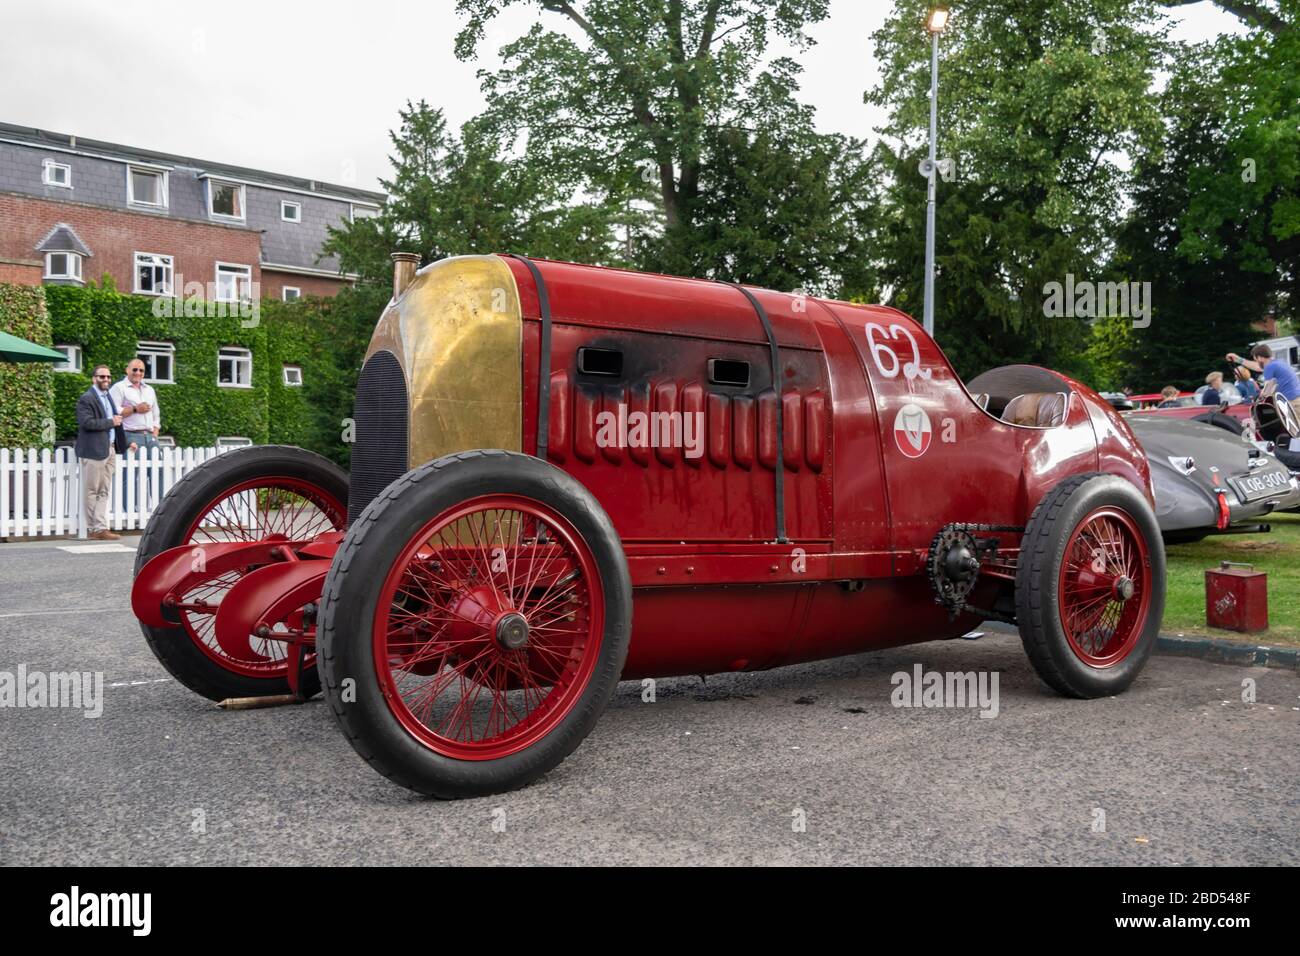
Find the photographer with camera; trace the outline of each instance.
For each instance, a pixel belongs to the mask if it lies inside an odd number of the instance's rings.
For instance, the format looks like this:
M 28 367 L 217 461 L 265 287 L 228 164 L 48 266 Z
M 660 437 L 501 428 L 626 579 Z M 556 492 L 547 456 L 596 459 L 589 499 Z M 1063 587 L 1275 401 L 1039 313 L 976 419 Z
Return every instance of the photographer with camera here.
M 1251 352 L 1252 360 L 1243 359 L 1235 353 L 1228 353 L 1226 359 L 1238 367 L 1261 373 L 1265 383 L 1275 380 L 1277 394 L 1287 401 L 1300 417 L 1300 379 L 1295 370 L 1285 363 L 1276 359 L 1268 345 L 1262 343 L 1254 346 Z

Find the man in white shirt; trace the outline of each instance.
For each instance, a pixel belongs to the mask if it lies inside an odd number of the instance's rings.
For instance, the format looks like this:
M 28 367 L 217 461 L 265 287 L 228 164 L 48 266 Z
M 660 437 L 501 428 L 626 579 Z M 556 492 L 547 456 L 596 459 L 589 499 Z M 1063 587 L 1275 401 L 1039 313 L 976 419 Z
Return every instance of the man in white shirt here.
M 123 424 L 129 446 L 142 449 L 158 447 L 157 437 L 160 426 L 160 415 L 156 393 L 152 387 L 143 381 L 145 369 L 144 364 L 138 357 L 128 363 L 125 378 L 112 386 L 111 394 L 118 407 L 133 406 L 135 411 L 123 417 Z
M 143 461 L 146 455 L 156 459 L 160 452 L 150 452 L 146 450 L 159 447 L 157 439 L 160 421 L 157 398 L 154 388 L 143 381 L 145 369 L 144 364 L 138 357 L 128 363 L 125 378 L 112 386 L 111 397 L 123 411 L 122 423 L 129 449 L 137 449 L 142 459 L 135 480 L 136 509 L 147 510 L 146 498 L 151 498 L 154 487 L 152 467 Z M 125 511 L 131 503 L 126 481 L 122 481 L 122 507 Z

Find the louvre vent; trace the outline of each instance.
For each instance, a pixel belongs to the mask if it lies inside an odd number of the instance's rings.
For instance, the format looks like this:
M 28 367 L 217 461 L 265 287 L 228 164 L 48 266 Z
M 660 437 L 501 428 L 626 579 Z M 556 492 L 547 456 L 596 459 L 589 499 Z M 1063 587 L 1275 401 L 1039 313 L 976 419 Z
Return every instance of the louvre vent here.
M 394 354 L 388 351 L 378 351 L 365 363 L 358 381 L 354 411 L 354 442 L 351 458 L 348 517 L 349 526 L 384 488 L 408 470 L 408 398 L 403 372 Z

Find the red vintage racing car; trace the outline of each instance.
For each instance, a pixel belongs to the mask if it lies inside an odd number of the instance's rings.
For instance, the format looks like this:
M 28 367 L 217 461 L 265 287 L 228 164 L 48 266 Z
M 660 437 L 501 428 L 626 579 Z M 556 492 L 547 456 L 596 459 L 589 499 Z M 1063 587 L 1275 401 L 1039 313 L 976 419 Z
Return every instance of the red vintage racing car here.
M 1125 421 L 1090 388 L 1038 366 L 999 367 L 963 384 L 935 342 L 901 311 L 726 284 L 501 255 L 448 258 L 417 271 L 413 257 L 395 254 L 394 296 L 377 324 L 357 387 L 350 477 L 315 453 L 269 445 L 227 452 L 188 474 L 166 495 L 140 542 L 132 603 L 151 648 L 176 679 L 210 699 L 324 695 L 351 744 L 377 771 L 418 792 L 452 799 L 520 787 L 559 764 L 591 730 L 621 679 L 760 669 L 961 635 L 986 618 L 1017 622 L 1030 662 L 1049 687 L 1079 699 L 1113 695 L 1132 683 L 1152 650 L 1164 606 L 1165 564 L 1146 458 Z

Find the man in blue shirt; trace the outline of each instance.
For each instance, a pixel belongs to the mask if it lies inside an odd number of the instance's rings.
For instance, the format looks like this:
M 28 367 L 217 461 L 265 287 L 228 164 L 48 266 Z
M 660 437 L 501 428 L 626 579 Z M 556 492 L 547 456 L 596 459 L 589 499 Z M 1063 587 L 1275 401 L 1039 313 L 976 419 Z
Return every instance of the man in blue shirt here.
M 1233 352 L 1227 355 L 1228 360 L 1256 372 L 1261 372 L 1266 383 L 1270 380 L 1276 381 L 1276 394 L 1287 401 L 1300 417 L 1300 378 L 1291 366 L 1275 358 L 1269 346 L 1262 343 L 1254 346 L 1251 352 L 1252 360 L 1243 360 Z

